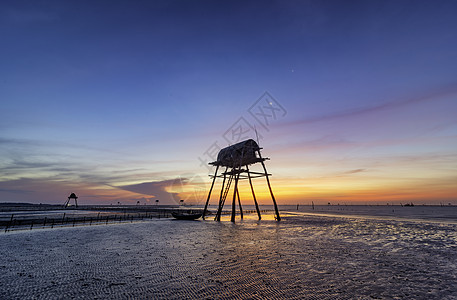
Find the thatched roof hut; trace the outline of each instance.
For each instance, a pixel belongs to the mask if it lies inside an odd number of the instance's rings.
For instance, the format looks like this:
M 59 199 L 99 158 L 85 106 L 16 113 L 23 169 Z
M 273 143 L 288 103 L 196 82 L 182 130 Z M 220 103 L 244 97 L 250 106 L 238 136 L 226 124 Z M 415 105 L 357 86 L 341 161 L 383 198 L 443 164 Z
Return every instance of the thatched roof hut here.
M 243 141 L 225 148 L 221 149 L 217 157 L 217 161 L 210 163 L 211 165 L 218 166 L 223 166 L 231 168 L 234 168 L 252 164 L 265 160 L 259 156 L 257 152 L 261 149 L 256 142 L 252 138 L 247 140 Z

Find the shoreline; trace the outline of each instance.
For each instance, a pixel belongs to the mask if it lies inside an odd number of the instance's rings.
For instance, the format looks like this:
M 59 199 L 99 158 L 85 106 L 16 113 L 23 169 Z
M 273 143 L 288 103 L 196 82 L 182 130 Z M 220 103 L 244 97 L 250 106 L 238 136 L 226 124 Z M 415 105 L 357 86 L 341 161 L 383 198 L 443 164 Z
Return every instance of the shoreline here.
M 182 209 L 199 210 L 200 206 L 188 206 L 184 207 L 174 206 L 88 206 L 64 209 L 60 206 L 47 206 L 43 209 L 43 205 L 26 205 L 25 211 L 22 205 L 16 206 L 3 205 L 4 210 L 0 212 L 0 233 L 17 230 L 27 230 L 60 227 L 87 226 L 141 221 L 156 218 L 171 218 L 173 211 Z M 457 207 L 449 206 L 445 207 L 439 206 L 394 207 L 390 205 L 382 206 L 317 206 L 313 208 L 309 206 L 300 206 L 298 210 L 292 209 L 296 206 L 280 206 L 280 215 L 317 216 L 380 220 L 389 220 L 417 222 L 426 222 L 438 224 L 457 224 Z M 248 204 L 244 209 L 245 218 L 257 219 L 255 212 Z M 261 206 L 262 218 L 268 216 L 272 209 L 269 205 Z M 206 219 L 212 220 L 215 212 L 210 209 Z M 229 209 L 225 209 L 222 214 L 227 216 L 231 213 Z M 236 222 L 240 221 L 240 214 L 238 210 Z
M 436 224 L 444 224 L 457 225 L 457 220 L 443 219 L 438 219 L 416 218 L 397 216 L 379 216 L 360 214 L 328 213 L 324 212 L 298 212 L 288 211 L 281 213 L 286 213 L 290 215 L 305 216 L 317 216 L 338 218 L 361 219 L 375 220 L 384 221 L 400 221 L 407 222 L 426 223 L 428 222 Z

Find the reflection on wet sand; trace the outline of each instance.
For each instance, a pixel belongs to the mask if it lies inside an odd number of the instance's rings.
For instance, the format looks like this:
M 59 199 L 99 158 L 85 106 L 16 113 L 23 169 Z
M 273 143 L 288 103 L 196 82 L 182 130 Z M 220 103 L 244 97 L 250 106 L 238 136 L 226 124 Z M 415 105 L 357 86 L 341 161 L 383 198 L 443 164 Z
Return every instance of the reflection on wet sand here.
M 227 216 L 220 222 L 208 221 L 175 221 L 168 219 L 104 226 L 65 228 L 46 230 L 8 232 L 0 235 L 0 250 L 3 254 L 0 277 L 3 287 L 0 293 L 1 299 L 22 298 L 114 298 L 207 299 L 236 298 L 243 299 L 286 298 L 295 299 L 412 298 L 442 299 L 455 297 L 457 240 L 456 225 L 356 218 L 284 215 L 282 222 L 275 222 L 273 213 L 259 222 L 254 214 L 232 224 Z

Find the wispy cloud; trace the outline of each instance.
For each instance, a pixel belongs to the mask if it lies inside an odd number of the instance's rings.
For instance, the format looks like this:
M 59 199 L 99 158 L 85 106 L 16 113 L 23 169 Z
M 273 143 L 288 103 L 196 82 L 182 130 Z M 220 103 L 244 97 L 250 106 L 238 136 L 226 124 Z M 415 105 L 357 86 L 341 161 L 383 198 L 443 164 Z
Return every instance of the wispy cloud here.
M 22 178 L 18 179 L 5 181 L 0 182 L 0 201 L 3 202 L 26 202 L 61 203 L 74 187 L 71 183 L 59 182 L 59 183 L 51 181 L 39 179 Z
M 0 182 L 0 202 L 20 202 L 43 203 L 48 203 L 63 204 L 69 194 L 73 192 L 77 194 L 82 204 L 103 204 L 120 202 L 125 204 L 128 203 L 134 204 L 136 201 L 147 202 L 148 198 L 144 195 L 110 186 L 77 182 L 66 180 L 54 180 L 47 178 L 22 178 L 18 179 Z
M 349 175 L 358 173 L 366 171 L 366 169 L 353 169 L 355 170 L 351 170 L 341 173 L 340 175 L 344 176 L 345 175 Z
M 44 151 L 28 150 L 30 146 L 35 146 L 41 143 L 28 140 L 14 140 L 2 139 L 2 142 L 7 143 L 10 149 L 5 152 L 5 147 L 2 152 L 6 154 L 0 162 L 0 201 L 17 201 L 59 203 L 64 199 L 66 194 L 73 191 L 82 194 L 83 198 L 92 199 L 93 203 L 114 203 L 118 202 L 125 203 L 148 202 L 153 199 L 159 199 L 162 204 L 176 204 L 179 200 L 178 193 L 166 191 L 174 184 L 175 180 L 167 180 L 151 181 L 151 178 L 169 178 L 176 175 L 176 171 L 154 171 L 144 166 L 158 166 L 152 161 L 143 161 L 139 158 L 111 157 L 87 160 L 84 153 L 67 154 L 67 152 L 52 152 L 56 149 L 42 147 Z M 187 179 L 183 178 L 179 182 L 185 185 Z M 16 146 L 23 151 L 14 151 Z M 159 162 L 166 165 L 167 161 Z
M 453 83 L 453 84 L 442 87 L 421 95 L 403 99 L 394 100 L 371 106 L 354 108 L 349 110 L 328 114 L 306 118 L 299 120 L 283 123 L 280 126 L 302 125 L 326 121 L 334 120 L 336 119 L 353 117 L 393 109 L 418 103 L 423 102 L 436 100 L 443 97 L 457 95 L 457 83 Z
M 115 150 L 105 150 L 88 146 L 47 140 L 0 138 L 0 158 L 0 180 L 9 180 L 21 178 L 34 178 L 38 176 L 51 180 L 71 180 L 79 182 L 87 182 L 99 184 L 111 184 L 133 182 L 146 179 L 166 177 L 176 173 L 167 170 L 161 171 L 152 171 L 151 166 L 167 166 L 179 163 L 179 160 L 153 160 L 140 156 L 134 157 L 130 154 Z
M 117 188 L 145 195 L 151 196 L 155 199 L 157 199 L 164 202 L 179 203 L 178 193 L 168 192 L 166 189 L 173 186 L 177 184 L 177 179 L 172 179 L 170 180 L 154 181 L 148 182 L 144 182 L 139 184 L 116 186 Z M 179 178 L 178 181 L 185 184 L 187 182 L 187 178 Z

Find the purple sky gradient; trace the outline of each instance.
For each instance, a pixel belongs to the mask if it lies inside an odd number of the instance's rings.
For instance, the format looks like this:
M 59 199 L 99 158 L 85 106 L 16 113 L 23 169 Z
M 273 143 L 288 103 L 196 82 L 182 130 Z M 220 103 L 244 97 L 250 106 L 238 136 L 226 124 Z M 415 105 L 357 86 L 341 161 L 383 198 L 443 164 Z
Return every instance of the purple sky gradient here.
M 331 200 L 359 203 L 416 201 L 426 203 L 457 202 L 457 36 L 456 1 L 450 1 L 173 1 L 3 1 L 0 5 L 0 101 L 0 202 L 18 201 L 22 202 L 63 203 L 71 192 L 77 193 L 82 203 L 154 203 L 154 199 L 180 197 L 201 203 L 203 199 L 191 199 L 192 190 L 208 189 L 210 171 L 198 161 L 215 141 L 225 148 L 224 134 L 241 116 L 257 127 L 266 156 L 273 158 L 267 163 L 279 203 L 326 203 Z M 265 129 L 247 111 L 267 91 L 288 112 L 275 120 Z M 177 178 L 186 178 L 187 189 L 173 185 Z

